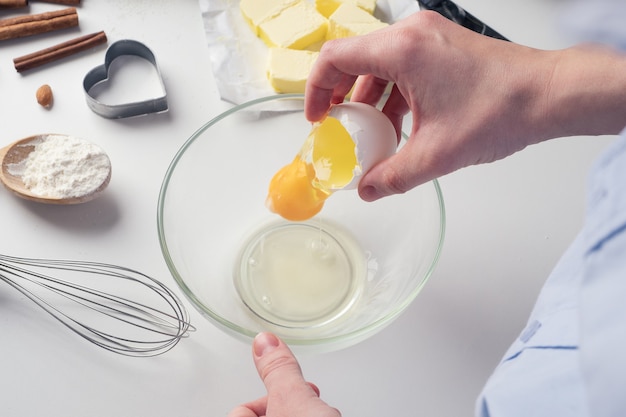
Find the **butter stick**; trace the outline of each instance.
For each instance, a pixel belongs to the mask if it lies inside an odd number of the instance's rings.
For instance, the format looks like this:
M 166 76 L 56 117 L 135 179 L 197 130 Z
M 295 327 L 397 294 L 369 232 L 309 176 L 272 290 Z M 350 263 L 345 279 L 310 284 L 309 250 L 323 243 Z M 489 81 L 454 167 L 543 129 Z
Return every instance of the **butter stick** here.
M 363 35 L 388 26 L 388 24 L 379 20 L 367 12 L 356 6 L 351 4 L 344 3 L 338 7 L 334 13 L 328 19 L 328 26 L 327 39 L 335 39 Z
M 259 37 L 270 47 L 279 47 L 297 49 L 304 49 L 310 45 L 321 41 L 326 37 L 327 25 L 327 21 L 315 8 L 312 4 L 302 1 L 294 5 L 285 9 L 277 16 L 259 25 Z
M 319 54 L 318 52 L 303 50 L 297 50 L 285 48 L 270 48 L 268 57 L 267 72 L 267 77 L 274 90 L 279 93 L 304 93 L 306 82 L 312 67 Z

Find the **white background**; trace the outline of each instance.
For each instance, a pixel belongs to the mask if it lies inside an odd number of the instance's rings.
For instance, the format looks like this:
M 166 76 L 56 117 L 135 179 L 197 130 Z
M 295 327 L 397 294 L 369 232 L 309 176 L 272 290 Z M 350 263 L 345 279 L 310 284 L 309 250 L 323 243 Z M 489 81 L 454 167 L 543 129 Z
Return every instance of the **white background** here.
M 21 256 L 98 260 L 132 267 L 159 278 L 178 292 L 162 258 L 156 232 L 156 204 L 161 181 L 175 152 L 198 127 L 231 105 L 220 100 L 211 72 L 197 0 L 84 0 L 79 8 L 80 29 L 0 43 L 0 146 L 36 133 L 68 133 L 96 142 L 108 152 L 113 164 L 113 180 L 102 198 L 80 206 L 46 206 L 24 201 L 0 189 L 0 210 L 3 220 L 0 253 Z M 540 286 L 582 222 L 586 174 L 592 161 L 609 138 L 558 139 L 533 147 L 504 161 L 467 169 L 440 179 L 447 208 L 447 236 L 439 267 L 416 302 L 394 324 L 364 343 L 335 353 L 300 358 L 305 375 L 321 388 L 323 398 L 348 416 L 471 416 L 475 398 L 498 360 L 524 324 Z M 235 405 L 264 393 L 252 363 L 249 346 L 226 335 L 192 311 L 197 331 L 166 355 L 149 359 L 126 358 L 107 353 L 75 337 L 6 285 L 0 283 L 0 416 L 112 416 L 154 417 L 165 416 L 223 416 Z M 124 38 L 142 41 L 157 55 L 168 94 L 170 109 L 169 113 L 119 121 L 105 120 L 87 109 L 81 83 L 86 72 L 103 61 L 105 47 L 22 75 L 15 73 L 11 59 L 71 38 L 105 29 L 110 43 Z M 562 1 L 528 0 L 458 0 L 459 4 L 516 42 L 540 48 L 558 48 L 568 45 L 553 24 Z M 47 111 L 35 103 L 35 89 L 46 82 L 55 90 L 55 105 Z M 31 12 L 54 10 L 60 6 L 32 2 Z M 0 17 L 16 14 L 2 11 Z

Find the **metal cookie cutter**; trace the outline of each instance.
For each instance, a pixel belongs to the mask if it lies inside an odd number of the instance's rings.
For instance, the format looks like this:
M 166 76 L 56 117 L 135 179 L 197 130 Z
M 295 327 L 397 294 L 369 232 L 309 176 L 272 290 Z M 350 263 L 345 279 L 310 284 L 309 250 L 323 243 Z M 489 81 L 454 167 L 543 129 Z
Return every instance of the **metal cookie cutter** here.
M 163 83 L 162 77 L 154 55 L 148 47 L 138 41 L 130 40 L 120 40 L 110 45 L 106 52 L 104 64 L 94 68 L 88 72 L 83 81 L 83 86 L 86 96 L 87 103 L 91 110 L 103 117 L 111 119 L 115 119 L 131 117 L 153 113 L 164 112 L 168 110 L 167 95 L 164 93 L 162 97 L 136 102 L 114 105 L 109 105 L 102 103 L 97 100 L 90 94 L 90 90 L 97 84 L 107 80 L 110 65 L 116 58 L 126 55 L 132 55 L 140 57 L 150 62 L 156 69 L 162 89 L 165 92 L 165 87 Z

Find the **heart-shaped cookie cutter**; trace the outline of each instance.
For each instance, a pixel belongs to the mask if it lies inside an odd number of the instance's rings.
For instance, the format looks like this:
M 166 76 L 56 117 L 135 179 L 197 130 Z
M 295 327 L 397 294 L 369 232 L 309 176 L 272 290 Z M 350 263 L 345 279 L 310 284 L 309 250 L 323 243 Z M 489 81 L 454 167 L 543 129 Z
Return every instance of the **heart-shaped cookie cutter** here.
M 87 103 L 90 109 L 101 116 L 111 119 L 125 118 L 168 111 L 167 95 L 160 71 L 155 56 L 147 46 L 140 42 L 132 40 L 120 40 L 110 45 L 106 52 L 104 64 L 94 68 L 88 72 L 83 81 L 83 86 L 86 96 Z M 121 104 L 111 105 L 100 102 L 91 95 L 90 91 L 95 85 L 108 80 L 109 67 L 116 58 L 126 55 L 132 55 L 140 57 L 150 62 L 155 68 L 164 94 L 160 97 L 137 102 L 133 102 Z

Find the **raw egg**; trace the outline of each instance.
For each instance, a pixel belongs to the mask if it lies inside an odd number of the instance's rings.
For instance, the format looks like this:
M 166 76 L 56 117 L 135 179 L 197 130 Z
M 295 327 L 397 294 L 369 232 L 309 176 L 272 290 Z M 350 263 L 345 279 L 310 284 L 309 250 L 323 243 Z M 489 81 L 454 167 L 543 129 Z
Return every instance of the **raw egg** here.
M 310 133 L 293 161 L 279 170 L 270 182 L 266 204 L 270 210 L 291 221 L 301 221 L 309 219 L 321 211 L 325 201 L 332 193 L 338 190 L 356 189 L 363 175 L 376 164 L 394 154 L 397 146 L 396 132 L 388 117 L 374 107 L 363 103 L 352 102 L 334 105 L 323 120 L 314 124 Z

